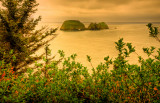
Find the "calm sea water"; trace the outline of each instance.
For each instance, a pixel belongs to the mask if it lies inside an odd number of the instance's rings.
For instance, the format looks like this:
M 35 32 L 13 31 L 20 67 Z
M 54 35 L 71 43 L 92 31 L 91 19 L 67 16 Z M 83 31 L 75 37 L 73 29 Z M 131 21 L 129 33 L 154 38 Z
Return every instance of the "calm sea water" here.
M 142 48 L 145 47 L 156 46 L 154 47 L 160 48 L 160 43 L 155 40 L 154 38 L 150 37 L 149 36 L 149 32 L 147 26 L 146 28 L 146 23 L 108 23 L 108 25 L 110 29 L 106 30 L 96 31 L 88 31 L 90 30 L 75 32 L 67 32 L 58 30 L 56 33 L 59 35 L 52 41 L 48 44 L 52 44 L 50 46 L 53 55 L 56 55 L 58 50 L 62 50 L 65 52 L 66 56 L 70 56 L 71 54 L 75 53 L 79 56 L 77 56 L 77 61 L 82 63 L 83 65 L 88 67 L 90 71 L 91 66 L 90 65 L 87 61 L 86 55 L 87 55 L 91 56 L 93 65 L 95 67 L 102 62 L 104 62 L 104 57 L 109 56 L 114 59 L 116 57 L 117 57 L 118 52 L 115 48 L 115 42 L 117 42 L 120 38 L 124 38 L 124 42 L 128 42 L 133 44 L 134 47 L 135 45 L 136 52 L 141 56 L 145 58 L 147 57 L 143 52 Z M 128 59 L 131 64 L 134 64 L 138 62 L 138 56 L 134 52 Z M 47 25 L 50 27 L 60 27 L 62 23 L 41 23 L 41 25 Z M 158 26 L 160 29 L 160 24 L 157 23 L 153 26 Z M 42 49 L 38 52 L 41 53 L 45 51 Z M 87 27 L 88 23 L 86 23 Z

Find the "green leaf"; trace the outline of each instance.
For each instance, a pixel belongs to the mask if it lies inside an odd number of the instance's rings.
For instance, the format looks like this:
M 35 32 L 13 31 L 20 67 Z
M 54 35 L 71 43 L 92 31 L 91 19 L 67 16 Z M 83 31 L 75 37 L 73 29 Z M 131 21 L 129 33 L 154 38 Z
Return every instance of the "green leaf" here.
M 87 55 L 87 58 L 88 62 L 91 62 L 91 57 Z
M 12 55 L 13 54 L 13 50 L 14 49 L 10 50 L 9 54 Z

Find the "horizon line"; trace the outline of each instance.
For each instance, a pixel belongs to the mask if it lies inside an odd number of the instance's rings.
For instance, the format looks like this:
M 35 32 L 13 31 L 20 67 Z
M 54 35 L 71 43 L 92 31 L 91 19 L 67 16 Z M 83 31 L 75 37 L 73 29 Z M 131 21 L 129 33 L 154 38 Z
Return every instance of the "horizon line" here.
M 135 21 L 137 22 L 133 21 L 134 22 L 130 21 L 129 22 L 125 21 L 114 21 L 116 22 L 112 21 L 111 22 L 105 21 L 97 21 L 96 22 L 100 22 L 113 23 L 160 23 L 160 21 L 154 22 L 156 21 L 152 22 L 154 21 L 141 21 L 143 22 Z M 55 22 L 54 21 L 50 22 L 49 21 L 47 22 L 42 21 L 42 23 L 63 23 L 63 21 Z M 82 21 L 80 22 L 87 23 L 95 22 L 95 21 Z

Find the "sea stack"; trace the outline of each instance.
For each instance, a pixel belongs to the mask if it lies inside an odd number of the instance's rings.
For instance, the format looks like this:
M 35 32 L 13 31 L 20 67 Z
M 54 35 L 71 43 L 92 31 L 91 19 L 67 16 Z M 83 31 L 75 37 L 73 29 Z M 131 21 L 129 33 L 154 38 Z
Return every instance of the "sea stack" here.
M 60 29 L 60 30 L 67 31 L 80 31 L 85 30 L 85 25 L 78 20 L 67 20 L 65 21 L 64 21 Z
M 90 23 L 89 27 L 88 25 L 88 30 L 96 30 L 109 29 L 108 25 L 104 22 L 99 22 L 101 23 L 96 24 L 98 23 Z

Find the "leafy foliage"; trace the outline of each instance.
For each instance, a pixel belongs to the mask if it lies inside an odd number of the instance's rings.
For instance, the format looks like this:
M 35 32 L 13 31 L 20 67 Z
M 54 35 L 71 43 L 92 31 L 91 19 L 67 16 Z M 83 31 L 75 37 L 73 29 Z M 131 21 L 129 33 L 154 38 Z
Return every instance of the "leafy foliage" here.
M 149 30 L 150 36 L 155 38 L 156 40 L 160 42 L 160 38 L 159 40 L 158 35 L 159 31 L 158 33 L 158 27 L 153 27 L 152 23 L 147 23 L 149 24 L 145 26 L 147 26 Z
M 37 4 L 35 0 L 0 0 L 4 8 L 0 12 L 0 69 L 0 102 L 4 103 L 7 102 L 24 102 L 28 103 L 41 102 L 84 102 L 88 103 L 89 102 L 137 102 L 150 102 L 159 103 L 160 101 L 160 48 L 156 49 L 155 47 L 143 48 L 144 51 L 148 56 L 147 60 L 139 56 L 139 65 L 129 64 L 127 60 L 131 53 L 135 53 L 135 49 L 131 43 L 124 43 L 122 38 L 116 42 L 116 48 L 119 52 L 117 57 L 113 60 L 108 56 L 104 58 L 104 63 L 99 64 L 95 69 L 93 66 L 91 57 L 87 55 L 87 61 L 91 64 L 93 73 L 91 74 L 89 73 L 87 68 L 80 63 L 76 62 L 76 58 L 77 54 L 74 54 L 69 57 L 65 57 L 65 53 L 60 49 L 58 52 L 60 56 L 59 60 L 54 60 L 53 57 L 49 58 L 51 53 L 47 42 L 40 42 L 47 36 L 54 33 L 57 29 L 52 29 L 46 33 L 44 27 L 40 30 L 34 30 L 40 18 L 33 20 L 35 19 L 30 18 L 31 14 L 35 12 Z M 38 57 L 33 58 L 31 55 L 40 47 L 45 44 L 45 55 L 43 59 L 45 63 L 44 64 L 40 63 L 35 64 L 37 71 L 35 72 L 32 68 L 28 68 L 26 72 L 19 75 L 14 71 L 21 67 L 33 61 L 34 63 Z M 149 29 L 152 36 L 158 38 L 158 29 L 152 27 L 152 24 L 148 24 Z M 111 71 L 108 70 L 114 67 Z
M 76 54 L 71 55 L 70 57 L 65 57 L 64 51 L 58 51 L 60 58 L 56 61 L 54 60 L 50 62 L 45 63 L 45 65 L 38 63 L 36 64 L 38 71 L 34 74 L 32 69 L 28 69 L 27 73 L 28 77 L 25 76 L 25 74 L 18 76 L 13 72 L 13 68 L 11 64 L 7 64 L 3 61 L 0 62 L 0 81 L 1 79 L 0 88 L 0 101 L 5 102 L 153 102 L 157 103 L 160 102 L 160 97 L 159 99 L 160 91 L 160 58 L 159 60 L 160 54 L 160 49 L 157 50 L 157 56 L 152 54 L 156 52 L 154 47 L 148 48 L 144 48 L 144 53 L 148 53 L 148 57 L 146 60 L 139 56 L 139 61 L 140 65 L 135 65 L 129 64 L 126 59 L 130 54 L 135 52 L 135 50 L 131 43 L 124 43 L 122 38 L 116 43 L 116 47 L 119 52 L 118 56 L 113 60 L 108 56 L 104 58 L 104 63 L 99 64 L 97 67 L 92 69 L 93 73 L 91 75 L 88 71 L 87 67 L 85 67 L 80 63 L 76 61 Z M 45 47 L 46 53 L 49 58 L 49 52 L 46 52 L 49 50 L 48 46 Z M 88 61 L 92 64 L 91 61 L 92 60 L 90 56 L 87 56 Z M 109 71 L 112 66 L 113 64 L 113 70 Z M 15 55 L 11 55 L 12 58 Z M 63 65 L 59 67 L 59 64 Z M 6 68 L 8 69 L 1 69 Z M 43 76 L 41 75 L 46 74 Z

